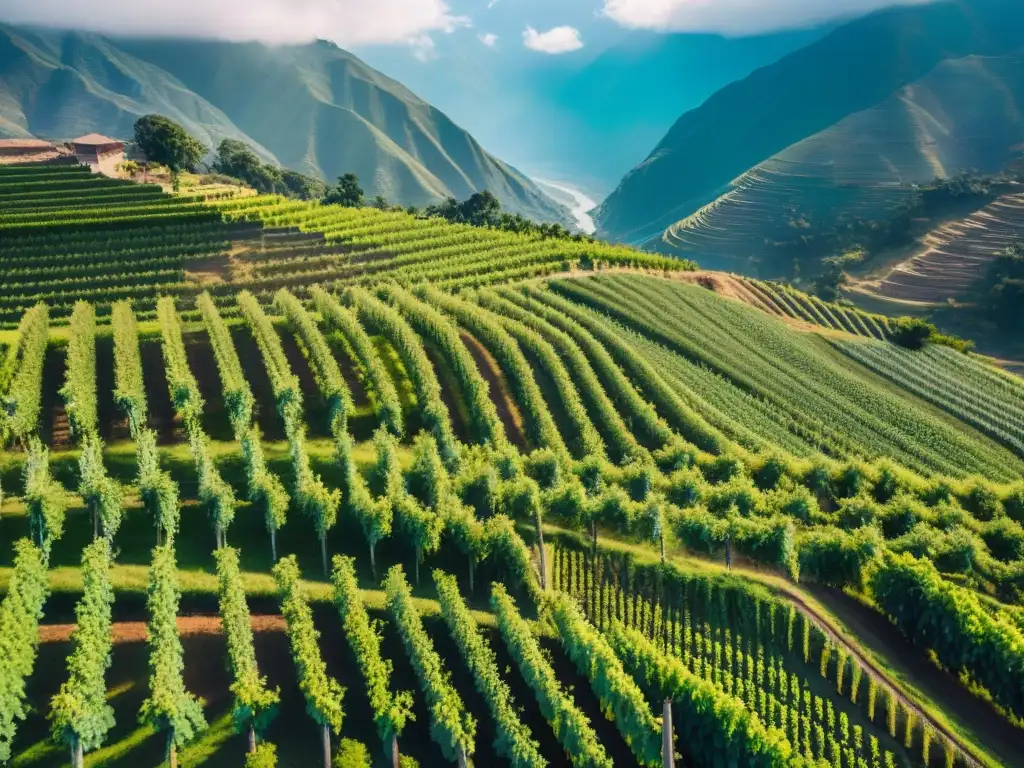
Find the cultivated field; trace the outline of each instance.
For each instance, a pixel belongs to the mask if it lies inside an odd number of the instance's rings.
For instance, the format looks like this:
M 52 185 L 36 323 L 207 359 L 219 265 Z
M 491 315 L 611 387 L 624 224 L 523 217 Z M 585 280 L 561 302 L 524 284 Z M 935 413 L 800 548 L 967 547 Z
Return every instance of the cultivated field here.
M 887 343 L 887 321 L 764 283 L 744 282 L 733 299 L 668 276 L 693 266 L 618 247 L 526 237 L 381 211 L 316 205 L 263 196 L 197 200 L 40 167 L 0 170 L 0 258 L 5 274 L 0 384 L 5 451 L 0 456 L 0 580 L 6 588 L 0 615 L 0 760 L 19 766 L 273 765 L 310 766 L 364 744 L 376 764 L 444 765 L 664 765 L 664 738 L 685 766 L 947 767 L 1021 765 L 1024 707 L 1024 386 L 973 358 L 941 348 L 912 353 Z

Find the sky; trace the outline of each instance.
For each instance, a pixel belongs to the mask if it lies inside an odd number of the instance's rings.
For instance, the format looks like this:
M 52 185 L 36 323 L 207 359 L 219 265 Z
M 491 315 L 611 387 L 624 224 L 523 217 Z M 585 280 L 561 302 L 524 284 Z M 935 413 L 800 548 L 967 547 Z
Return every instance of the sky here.
M 419 58 L 430 58 L 440 37 L 470 30 L 478 44 L 497 52 L 514 48 L 548 56 L 571 54 L 585 48 L 592 33 L 600 33 L 602 26 L 670 32 L 715 32 L 734 36 L 803 27 L 899 4 L 922 4 L 930 0 L 555 0 L 310 0 L 88 0 L 3 0 L 0 20 L 15 23 L 60 26 L 111 34 L 204 36 L 235 40 L 257 40 L 273 43 L 294 43 L 323 37 L 345 48 L 392 44 L 410 47 Z

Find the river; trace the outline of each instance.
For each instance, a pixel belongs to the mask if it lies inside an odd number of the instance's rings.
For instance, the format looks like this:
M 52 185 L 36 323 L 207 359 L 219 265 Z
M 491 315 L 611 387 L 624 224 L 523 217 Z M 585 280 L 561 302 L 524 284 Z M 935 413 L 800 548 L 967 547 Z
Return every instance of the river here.
M 597 206 L 597 202 L 581 190 L 566 183 L 545 180 L 535 178 L 534 181 L 547 191 L 552 192 L 551 196 L 559 202 L 569 207 L 579 229 L 588 234 L 593 234 L 596 229 L 593 219 L 588 212 Z

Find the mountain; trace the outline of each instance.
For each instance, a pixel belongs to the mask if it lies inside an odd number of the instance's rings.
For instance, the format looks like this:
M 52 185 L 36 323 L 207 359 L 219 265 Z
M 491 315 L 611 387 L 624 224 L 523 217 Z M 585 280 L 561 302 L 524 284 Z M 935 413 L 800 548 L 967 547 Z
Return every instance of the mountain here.
M 89 131 L 130 138 L 134 121 L 142 114 L 159 113 L 176 120 L 211 148 L 227 137 L 245 141 L 267 160 L 329 181 L 346 172 L 356 172 L 369 196 L 379 194 L 404 205 L 425 205 L 450 195 L 462 199 L 483 188 L 494 192 L 507 210 L 542 220 L 571 222 L 569 211 L 546 196 L 523 174 L 485 151 L 473 137 L 438 110 L 395 81 L 374 70 L 352 54 L 326 42 L 276 47 L 261 44 L 182 39 L 112 39 L 93 34 L 16 28 L 0 25 L 0 136 L 38 136 L 65 140 Z
M 547 56 L 526 50 L 518 40 L 498 43 L 498 50 L 489 49 L 471 36 L 456 34 L 439 42 L 435 58 L 424 62 L 394 47 L 371 47 L 359 52 L 375 66 L 408 84 L 447 112 L 460 115 L 468 128 L 488 145 L 535 175 L 574 183 L 594 194 L 607 195 L 621 178 L 670 127 L 681 112 L 696 107 L 718 89 L 825 35 L 827 27 L 736 38 L 705 34 L 665 34 L 620 30 L 619 34 L 600 39 L 589 26 L 583 32 L 587 47 L 564 56 Z
M 600 235 L 631 242 L 654 241 L 659 246 L 723 267 L 723 260 L 757 258 L 766 242 L 805 224 L 805 215 L 884 217 L 915 184 L 970 169 L 995 172 L 1008 162 L 1023 139 L 1020 106 L 1024 36 L 1024 6 L 1014 0 L 962 0 L 882 11 L 845 24 L 819 40 L 717 92 L 701 106 L 684 114 L 645 160 L 630 171 L 594 214 Z

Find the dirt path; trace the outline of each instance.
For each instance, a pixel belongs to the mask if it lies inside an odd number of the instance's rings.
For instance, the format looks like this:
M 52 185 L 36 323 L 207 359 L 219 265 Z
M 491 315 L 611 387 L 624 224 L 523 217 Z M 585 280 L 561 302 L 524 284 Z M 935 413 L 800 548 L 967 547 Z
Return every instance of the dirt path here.
M 477 339 L 465 331 L 460 331 L 460 337 L 472 356 L 483 378 L 488 383 L 490 396 L 495 405 L 499 417 L 504 427 L 507 439 L 519 448 L 525 448 L 526 442 L 521 416 L 509 392 L 497 362 Z
M 685 570 L 701 570 L 742 577 L 761 586 L 794 605 L 838 647 L 845 649 L 886 692 L 891 691 L 906 709 L 915 713 L 919 722 L 927 722 L 941 735 L 954 744 L 973 768 L 992 763 L 983 763 L 975 744 L 926 712 L 904 688 L 908 686 L 957 722 L 958 727 L 981 743 L 988 752 L 999 759 L 998 765 L 1024 768 L 1024 733 L 963 687 L 955 677 L 937 668 L 921 650 L 907 641 L 885 617 L 841 592 L 812 585 L 797 585 L 774 572 L 740 560 L 730 571 L 721 563 L 698 555 L 676 551 L 668 558 Z M 630 552 L 655 561 L 658 555 L 647 548 L 621 542 L 606 534 L 601 546 Z M 545 532 L 573 535 L 566 529 L 545 522 Z
M 221 634 L 221 621 L 219 616 L 179 616 L 177 620 L 178 634 L 182 637 Z M 143 642 L 147 639 L 146 622 L 134 621 L 132 622 L 114 622 L 112 630 L 115 644 Z M 75 628 L 75 624 L 45 624 L 40 626 L 40 643 L 68 642 Z M 284 618 L 279 615 L 252 615 L 251 625 L 254 632 L 284 632 L 286 628 Z
M 1017 728 L 962 686 L 956 678 L 936 667 L 883 616 L 838 590 L 810 585 L 796 586 L 783 579 L 752 568 L 734 567 L 732 572 L 761 583 L 794 605 L 812 620 L 821 631 L 851 656 L 886 690 L 891 690 L 905 708 L 916 713 L 917 719 L 930 723 L 937 732 L 956 745 L 965 756 L 977 756 L 974 745 L 928 714 L 901 689 L 901 681 L 905 680 L 959 721 L 960 725 L 979 737 L 985 748 L 998 757 L 1003 765 L 1024 768 L 1024 729 Z M 857 640 L 851 643 L 836 627 L 836 620 Z M 891 672 L 876 661 L 876 656 L 887 659 Z M 867 655 L 858 644 L 871 651 Z M 831 616 L 820 609 L 826 607 Z

